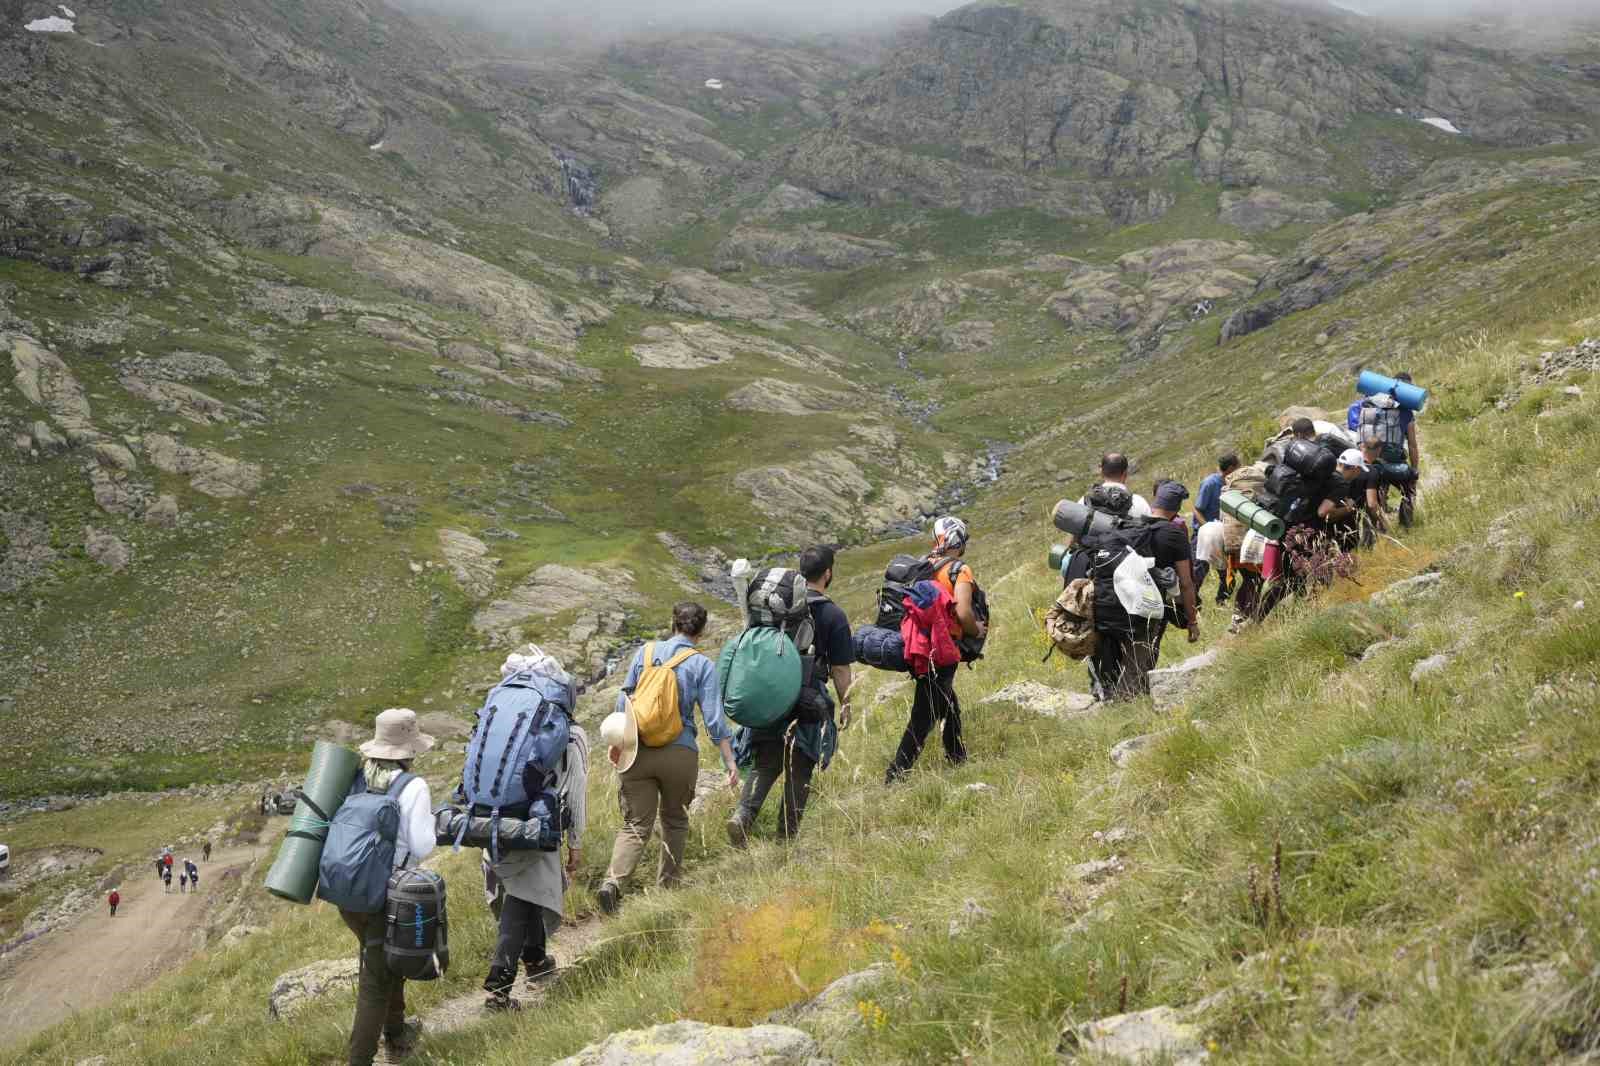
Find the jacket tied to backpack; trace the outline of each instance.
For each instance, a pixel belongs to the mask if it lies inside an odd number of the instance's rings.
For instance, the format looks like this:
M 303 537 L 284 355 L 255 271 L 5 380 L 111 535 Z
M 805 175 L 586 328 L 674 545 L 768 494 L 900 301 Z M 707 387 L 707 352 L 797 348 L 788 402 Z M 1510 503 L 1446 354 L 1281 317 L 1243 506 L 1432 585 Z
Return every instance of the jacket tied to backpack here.
M 963 658 L 951 631 L 955 615 L 955 602 L 949 593 L 931 580 L 915 582 L 903 602 L 904 617 L 901 622 L 901 635 L 905 647 L 904 658 L 913 676 L 922 677 L 935 670 L 959 664 Z

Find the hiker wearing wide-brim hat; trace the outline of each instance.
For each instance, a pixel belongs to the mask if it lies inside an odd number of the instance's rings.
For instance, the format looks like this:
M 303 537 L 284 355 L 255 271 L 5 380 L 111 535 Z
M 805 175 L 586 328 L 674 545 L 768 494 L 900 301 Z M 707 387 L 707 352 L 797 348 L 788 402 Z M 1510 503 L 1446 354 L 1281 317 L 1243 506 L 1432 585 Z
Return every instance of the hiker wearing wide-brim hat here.
M 613 711 L 602 723 L 600 730 L 601 741 L 607 746 L 609 759 L 618 773 L 625 773 L 633 766 L 638 754 L 639 743 L 637 723 L 632 714 L 625 711 Z
M 409 709 L 393 708 L 381 712 L 376 719 L 374 738 L 360 745 L 358 751 L 369 759 L 395 761 L 409 760 L 432 749 L 435 743 L 435 738 L 420 731 L 415 712 Z
M 358 940 L 361 965 L 357 988 L 357 1002 L 348 1060 L 351 1066 L 371 1066 L 381 1037 L 389 1048 L 392 1057 L 407 1050 L 416 1041 L 416 1028 L 405 1020 L 404 978 L 389 971 L 384 958 L 385 911 L 370 914 L 340 909 L 341 918 Z M 392 707 L 376 716 L 373 738 L 358 747 L 365 759 L 362 770 L 367 792 L 386 792 L 400 774 L 411 772 L 410 760 L 432 749 L 436 740 L 420 730 L 414 710 Z M 436 841 L 430 789 L 423 777 L 413 776 L 396 797 L 400 816 L 396 835 L 395 858 L 412 866 L 433 851 Z

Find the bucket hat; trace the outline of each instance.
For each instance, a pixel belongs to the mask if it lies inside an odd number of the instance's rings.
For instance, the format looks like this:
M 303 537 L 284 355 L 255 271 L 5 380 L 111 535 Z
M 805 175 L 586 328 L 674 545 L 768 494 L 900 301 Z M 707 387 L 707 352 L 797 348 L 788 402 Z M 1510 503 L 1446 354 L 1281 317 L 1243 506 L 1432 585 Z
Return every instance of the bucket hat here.
M 376 718 L 374 738 L 359 746 L 360 753 L 369 758 L 391 760 L 406 760 L 431 750 L 435 742 L 434 738 L 420 731 L 415 712 L 409 709 L 391 708 L 380 713 Z
M 624 711 L 615 711 L 604 719 L 600 728 L 601 741 L 609 748 L 615 748 L 620 752 L 615 765 L 618 773 L 625 773 L 633 765 L 638 753 L 638 731 L 636 721 L 632 715 Z

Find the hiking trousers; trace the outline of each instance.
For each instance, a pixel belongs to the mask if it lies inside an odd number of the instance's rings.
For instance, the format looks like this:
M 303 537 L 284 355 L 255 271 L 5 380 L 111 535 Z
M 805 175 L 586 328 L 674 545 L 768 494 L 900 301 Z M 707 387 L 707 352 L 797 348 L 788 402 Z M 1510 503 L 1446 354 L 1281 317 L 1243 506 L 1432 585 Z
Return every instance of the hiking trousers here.
M 936 722 L 943 722 L 942 739 L 947 760 L 953 765 L 959 765 L 967 761 L 967 752 L 962 740 L 960 705 L 954 689 L 954 679 L 959 665 L 951 665 L 936 670 L 915 680 L 915 689 L 910 718 L 896 754 L 886 773 L 886 783 L 893 783 L 905 777 L 919 757 L 929 733 Z
M 751 745 L 754 766 L 745 781 L 737 816 L 747 830 L 755 822 L 771 790 L 781 774 L 784 779 L 783 799 L 778 821 L 779 836 L 785 840 L 797 835 L 808 799 L 816 762 L 794 744 L 792 738 L 787 736 L 755 741 Z
M 1149 673 L 1159 661 L 1160 645 L 1166 621 L 1129 617 L 1130 630 L 1100 631 L 1097 649 L 1091 659 L 1090 676 L 1092 690 L 1099 699 L 1109 701 L 1135 699 L 1149 694 Z
M 403 1032 L 405 1020 L 404 978 L 391 974 L 386 965 L 384 955 L 386 913 L 367 914 L 340 909 L 340 916 L 357 939 L 360 946 L 360 967 L 355 1018 L 349 1046 L 349 1066 L 371 1066 L 383 1033 L 396 1034 Z
M 632 876 L 653 833 L 659 815 L 664 844 L 657 882 L 667 888 L 679 883 L 689 824 L 688 808 L 693 798 L 700 768 L 697 751 L 675 743 L 657 749 L 640 746 L 634 764 L 620 776 L 619 795 L 623 823 L 615 842 L 606 881 L 619 886 Z
M 504 893 L 497 898 L 499 925 L 498 939 L 489 974 L 484 986 L 486 991 L 499 994 L 509 994 L 516 977 L 519 960 L 523 963 L 526 974 L 531 977 L 535 968 L 546 956 L 546 929 L 541 907 L 534 903 Z

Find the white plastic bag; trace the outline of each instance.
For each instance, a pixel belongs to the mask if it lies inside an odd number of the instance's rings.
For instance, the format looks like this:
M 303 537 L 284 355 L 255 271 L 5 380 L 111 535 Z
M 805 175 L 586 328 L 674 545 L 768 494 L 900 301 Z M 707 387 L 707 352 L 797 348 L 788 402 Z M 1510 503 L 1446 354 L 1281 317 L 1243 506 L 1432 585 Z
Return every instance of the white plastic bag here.
M 1264 535 L 1252 529 L 1248 532 L 1243 540 L 1240 551 L 1240 562 L 1255 565 L 1261 565 L 1264 561 L 1266 548 L 1268 541 Z
M 1204 523 L 1197 533 L 1194 552 L 1195 558 L 1209 563 L 1218 569 L 1226 564 L 1227 558 L 1225 543 L 1224 523 L 1218 520 Z
M 1164 613 L 1164 599 L 1150 572 L 1154 565 L 1154 559 L 1129 551 L 1113 573 L 1114 590 L 1123 608 L 1129 615 L 1158 620 Z

